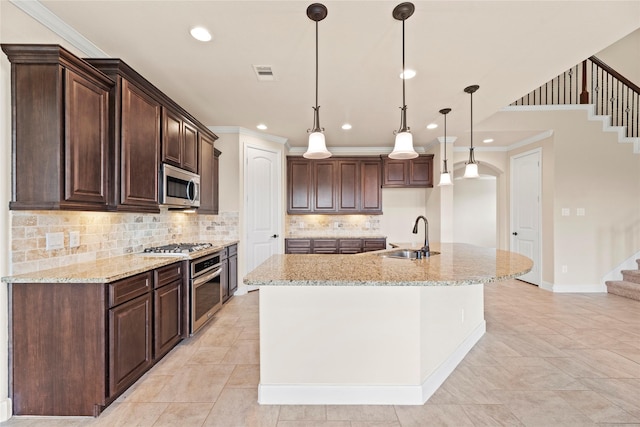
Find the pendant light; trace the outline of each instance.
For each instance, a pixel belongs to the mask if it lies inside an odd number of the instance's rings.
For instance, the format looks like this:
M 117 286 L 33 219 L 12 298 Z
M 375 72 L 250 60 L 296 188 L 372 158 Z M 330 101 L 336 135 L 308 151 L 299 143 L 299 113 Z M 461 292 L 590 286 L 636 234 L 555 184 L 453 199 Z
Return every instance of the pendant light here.
M 404 29 L 405 25 L 405 20 L 411 16 L 414 12 L 415 8 L 413 4 L 409 2 L 399 4 L 395 7 L 392 14 L 395 19 L 402 21 L 402 70 L 403 74 L 402 83 L 402 89 L 403 105 L 401 108 L 401 120 L 399 130 L 395 132 L 395 143 L 393 151 L 389 154 L 389 158 L 396 159 L 411 159 L 419 156 L 413 147 L 413 138 L 410 129 L 407 125 L 406 117 L 405 86 L 405 33 Z
M 448 170 L 447 163 L 446 146 L 447 146 L 446 117 L 449 112 L 451 112 L 451 108 L 445 108 L 438 111 L 444 115 L 444 151 L 443 168 L 441 173 L 440 180 L 438 186 L 446 186 L 453 185 L 450 174 Z
M 464 91 L 470 94 L 470 101 L 471 108 L 470 113 L 471 121 L 470 136 L 471 134 L 470 143 L 470 147 L 469 160 L 466 164 L 464 178 L 479 178 L 478 169 L 478 165 L 476 161 L 474 156 L 473 137 L 473 93 L 479 89 L 479 85 L 472 85 L 465 88 Z
M 309 133 L 308 148 L 303 157 L 310 159 L 322 159 L 330 157 L 331 153 L 327 150 L 325 142 L 325 136 L 323 133 L 324 129 L 320 127 L 319 118 L 318 91 L 318 22 L 322 20 L 326 17 L 328 12 L 326 7 L 323 4 L 315 3 L 308 6 L 306 13 L 311 20 L 315 21 L 316 29 L 316 66 L 315 70 L 316 76 L 315 81 L 316 85 L 315 90 L 315 107 L 312 107 L 314 111 L 314 119 L 313 128 L 306 131 Z

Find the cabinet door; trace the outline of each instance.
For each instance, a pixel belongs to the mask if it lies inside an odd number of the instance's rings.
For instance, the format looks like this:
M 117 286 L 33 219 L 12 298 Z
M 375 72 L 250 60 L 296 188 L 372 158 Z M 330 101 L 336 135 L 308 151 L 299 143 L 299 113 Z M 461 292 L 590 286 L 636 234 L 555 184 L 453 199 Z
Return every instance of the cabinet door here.
M 200 206 L 197 213 L 210 214 L 216 214 L 217 212 L 215 208 L 217 203 L 214 201 L 216 197 L 218 181 L 217 169 L 214 163 L 215 159 L 214 154 L 214 140 L 206 135 L 200 134 L 200 167 L 199 171 L 200 179 Z
M 152 308 L 150 292 L 145 294 L 109 310 L 109 395 L 113 396 L 129 386 L 151 366 L 152 360 L 151 348 L 152 340 L 151 332 L 152 328 L 151 317 Z
M 133 84 L 123 79 L 122 83 L 121 146 L 121 193 L 120 204 L 125 205 L 154 207 L 157 212 L 158 205 L 158 172 L 160 137 L 160 118 L 161 111 L 160 104 L 147 95 Z
M 221 289 L 221 294 L 222 302 L 224 303 L 228 300 L 230 295 L 229 292 L 228 268 L 228 259 L 224 259 L 221 263 L 222 271 L 220 275 Z
M 356 160 L 340 160 L 338 163 L 338 212 L 355 213 L 360 210 L 360 199 L 361 197 L 359 189 L 360 179 L 360 162 Z
M 182 326 L 182 280 L 178 279 L 154 291 L 154 359 L 156 360 L 160 358 L 170 350 L 181 340 Z
M 409 184 L 410 186 L 429 187 L 433 187 L 433 155 L 426 156 L 421 156 L 410 161 Z
M 228 278 L 229 296 L 233 296 L 233 295 L 237 289 L 238 285 L 237 266 L 237 255 L 233 255 L 228 258 Z
M 196 127 L 185 121 L 183 124 L 183 146 L 181 167 L 192 172 L 197 173 L 198 169 L 198 132 Z
M 65 124 L 65 202 L 78 203 L 95 203 L 106 208 L 107 199 L 108 137 L 109 120 L 108 116 L 109 98 L 108 91 L 71 71 L 66 69 Z
M 182 161 L 182 151 L 183 125 L 181 117 L 173 111 L 163 106 L 162 111 L 162 161 L 173 165 L 180 168 Z
M 312 183 L 311 162 L 305 159 L 293 159 L 289 158 L 287 170 L 288 207 L 287 211 L 291 214 L 310 213 L 313 211 L 312 200 Z
M 325 161 L 321 160 L 312 162 L 313 174 L 313 207 L 316 213 L 327 212 L 337 212 L 337 165 L 335 161 L 331 160 Z
M 381 189 L 382 163 L 379 161 L 373 160 L 369 161 L 367 160 L 361 162 L 361 176 L 360 199 L 360 212 L 370 214 L 375 213 L 379 214 L 382 213 L 382 193 Z
M 385 157 L 383 160 L 383 186 L 388 187 L 405 187 L 409 180 L 408 173 L 409 175 L 409 162 L 405 160 L 396 160 Z

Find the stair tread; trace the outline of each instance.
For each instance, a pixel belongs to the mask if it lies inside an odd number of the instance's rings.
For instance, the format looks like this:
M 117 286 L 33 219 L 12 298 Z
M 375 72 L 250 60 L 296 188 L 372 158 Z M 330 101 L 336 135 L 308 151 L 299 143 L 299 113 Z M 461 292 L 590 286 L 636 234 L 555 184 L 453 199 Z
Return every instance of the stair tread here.
M 629 281 L 621 280 L 619 281 L 607 281 L 604 283 L 608 286 L 606 287 L 612 286 L 617 287 L 621 287 L 629 289 L 636 290 L 640 291 L 640 283 L 631 282 Z
M 629 282 L 624 280 L 622 281 L 606 281 L 607 291 L 608 293 L 613 294 L 627 298 L 640 301 L 640 283 Z

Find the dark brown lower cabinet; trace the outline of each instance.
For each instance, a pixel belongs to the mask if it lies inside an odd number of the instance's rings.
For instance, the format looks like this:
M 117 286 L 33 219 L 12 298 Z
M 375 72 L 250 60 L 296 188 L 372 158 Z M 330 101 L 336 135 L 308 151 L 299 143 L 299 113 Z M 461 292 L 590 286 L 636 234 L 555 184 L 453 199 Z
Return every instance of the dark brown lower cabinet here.
M 175 280 L 169 284 L 158 289 L 154 289 L 154 359 L 159 359 L 175 346 L 181 340 L 182 332 L 182 292 L 183 284 L 182 280 Z
M 151 343 L 152 345 L 151 324 L 152 304 L 150 293 L 145 294 L 113 308 L 109 309 L 109 395 L 116 395 L 125 390 L 151 366 L 152 362 Z
M 386 248 L 386 238 L 341 238 L 337 239 L 319 238 L 285 238 L 285 254 L 353 254 L 372 251 L 381 250 Z
M 86 416 L 96 416 L 130 386 L 179 341 L 182 333 L 183 263 L 179 262 L 110 283 L 15 283 L 11 285 L 11 360 L 12 388 L 11 393 L 14 415 Z
M 237 245 L 232 245 L 228 247 L 228 279 L 229 295 L 232 296 L 238 288 L 238 272 Z

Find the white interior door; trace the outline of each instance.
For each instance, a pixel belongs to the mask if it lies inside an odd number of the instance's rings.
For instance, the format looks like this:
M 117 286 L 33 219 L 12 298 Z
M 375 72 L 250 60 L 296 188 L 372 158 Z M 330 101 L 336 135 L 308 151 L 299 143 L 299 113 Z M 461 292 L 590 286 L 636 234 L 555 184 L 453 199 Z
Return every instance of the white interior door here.
M 540 198 L 541 194 L 541 152 L 539 149 L 511 157 L 511 250 L 533 259 L 533 269 L 525 275 L 519 277 L 519 279 L 539 286 L 541 282 L 540 224 L 541 212 Z
M 246 151 L 245 175 L 246 215 L 246 228 L 247 238 L 245 271 L 244 275 L 250 272 L 272 255 L 278 253 L 281 233 L 281 217 L 283 213 L 282 196 L 280 153 L 262 148 L 247 146 Z

